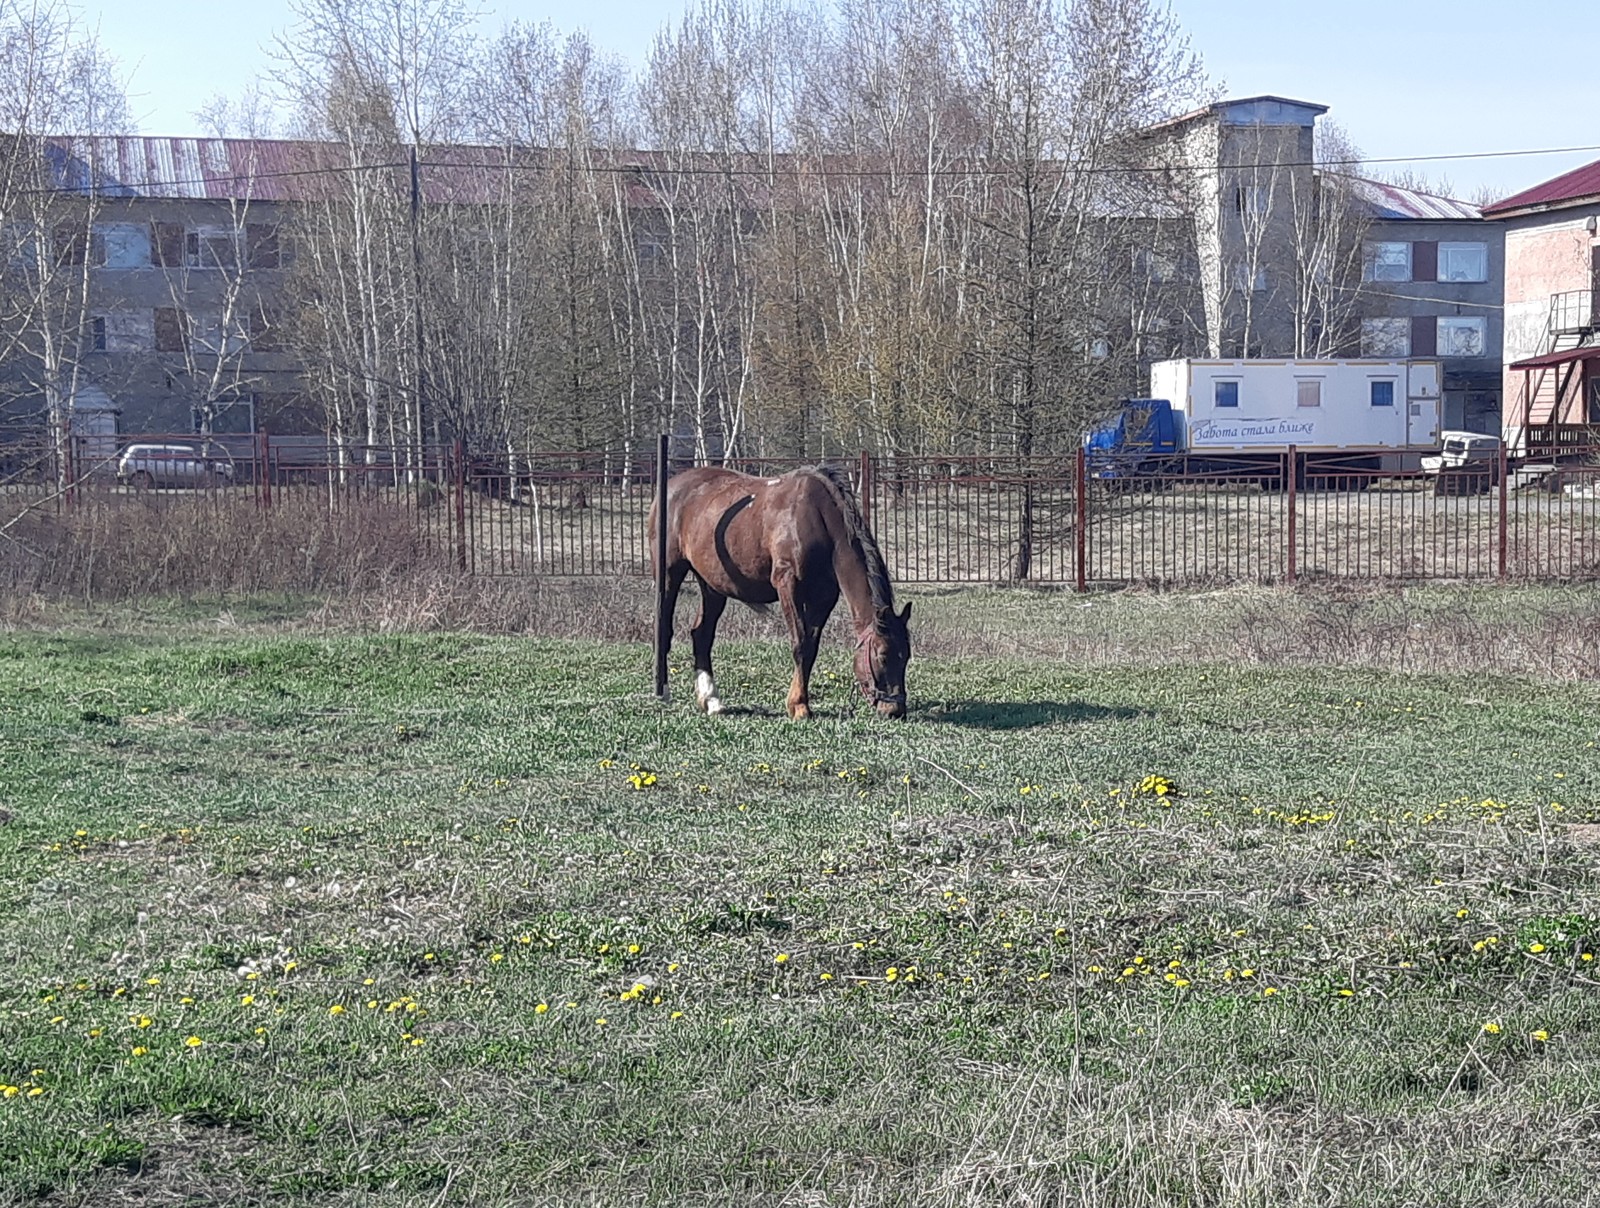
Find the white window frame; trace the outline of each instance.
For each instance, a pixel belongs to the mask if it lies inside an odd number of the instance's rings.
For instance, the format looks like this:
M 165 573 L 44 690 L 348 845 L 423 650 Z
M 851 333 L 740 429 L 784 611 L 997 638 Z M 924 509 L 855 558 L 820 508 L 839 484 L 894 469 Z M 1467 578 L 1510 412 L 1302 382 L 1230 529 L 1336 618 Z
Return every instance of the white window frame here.
M 1297 407 L 1302 408 L 1318 408 L 1322 407 L 1323 377 L 1301 377 L 1295 379 L 1297 387 Z
M 1242 380 L 1237 378 L 1228 379 L 1213 379 L 1213 405 L 1215 409 L 1235 410 L 1239 408 Z M 1232 386 L 1232 402 L 1222 402 L 1222 388 L 1226 386 Z
M 248 332 L 240 316 L 234 315 L 228 332 L 224 333 L 222 315 L 215 313 L 191 313 L 187 314 L 189 346 L 193 352 L 204 355 L 226 356 L 241 352 L 248 346 L 249 338 Z
M 241 262 L 243 232 L 234 226 L 213 224 L 196 226 L 185 231 L 185 264 L 189 269 L 204 270 L 216 270 L 239 269 Z
M 1391 377 L 1369 378 L 1369 405 L 1373 407 L 1381 407 L 1392 408 L 1397 406 L 1397 400 L 1400 395 L 1398 379 Z M 1387 403 L 1377 403 L 1373 396 L 1373 388 L 1386 383 L 1390 388 L 1390 397 Z
M 1409 282 L 1413 280 L 1413 256 L 1411 243 L 1396 241 L 1371 241 L 1365 245 L 1363 278 L 1368 281 Z
M 1481 316 L 1440 316 L 1437 320 L 1436 350 L 1438 356 L 1452 358 L 1481 358 L 1487 354 L 1487 319 Z M 1469 347 L 1471 351 L 1458 350 L 1459 346 Z
M 1437 281 L 1452 283 L 1485 283 L 1488 279 L 1488 244 L 1484 242 L 1439 242 L 1438 249 Z M 1475 258 L 1475 264 L 1458 270 L 1452 263 L 1454 259 Z
M 1362 357 L 1385 358 L 1406 357 L 1410 356 L 1411 334 L 1411 319 L 1402 317 L 1374 317 L 1361 319 L 1361 353 Z

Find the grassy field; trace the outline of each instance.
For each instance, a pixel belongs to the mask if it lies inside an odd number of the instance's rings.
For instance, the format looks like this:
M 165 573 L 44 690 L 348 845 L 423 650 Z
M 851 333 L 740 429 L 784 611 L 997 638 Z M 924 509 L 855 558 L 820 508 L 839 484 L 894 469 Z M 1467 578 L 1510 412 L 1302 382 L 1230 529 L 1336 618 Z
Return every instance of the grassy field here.
M 996 593 L 920 600 L 926 643 L 912 670 L 912 717 L 898 726 L 856 713 L 841 649 L 825 652 L 816 723 L 782 720 L 787 650 L 750 638 L 720 650 L 725 717 L 696 716 L 681 654 L 671 707 L 650 700 L 642 644 L 451 635 L 306 634 L 307 615 L 290 605 L 128 612 L 0 638 L 0 1202 L 56 1204 L 852 1204 L 1520 1205 L 1600 1203 L 1600 688 L 1582 676 L 1342 667 L 1330 651 L 1495 604 L 1390 603 L 1385 625 L 1307 619 L 1295 597 L 1050 597 Z M 1170 660 L 1126 664 L 1115 643 L 1231 617 L 1214 661 L 1191 634 Z M 1249 665 L 1247 630 L 1325 635 L 1292 665 Z

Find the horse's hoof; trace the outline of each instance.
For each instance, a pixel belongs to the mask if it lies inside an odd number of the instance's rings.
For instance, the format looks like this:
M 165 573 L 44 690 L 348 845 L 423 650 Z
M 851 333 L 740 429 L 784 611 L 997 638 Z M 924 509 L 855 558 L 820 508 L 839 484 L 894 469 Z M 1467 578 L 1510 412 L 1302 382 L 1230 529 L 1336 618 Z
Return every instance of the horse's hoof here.
M 811 717 L 811 712 L 808 706 L 804 704 L 796 704 L 788 706 L 789 717 L 793 720 L 809 720 Z
M 702 703 L 702 707 L 708 715 L 716 715 L 720 713 L 724 710 L 724 704 L 717 696 L 712 696 L 705 699 Z

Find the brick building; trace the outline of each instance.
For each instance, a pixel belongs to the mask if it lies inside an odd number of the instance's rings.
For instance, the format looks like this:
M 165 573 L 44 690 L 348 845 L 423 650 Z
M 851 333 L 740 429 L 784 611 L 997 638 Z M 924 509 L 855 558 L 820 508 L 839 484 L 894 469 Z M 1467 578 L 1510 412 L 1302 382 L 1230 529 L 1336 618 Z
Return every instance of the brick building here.
M 1538 456 L 1569 445 L 1593 444 L 1600 427 L 1600 242 L 1600 160 L 1513 195 L 1485 208 L 1484 215 L 1504 230 L 1505 384 L 1507 438 L 1513 447 Z

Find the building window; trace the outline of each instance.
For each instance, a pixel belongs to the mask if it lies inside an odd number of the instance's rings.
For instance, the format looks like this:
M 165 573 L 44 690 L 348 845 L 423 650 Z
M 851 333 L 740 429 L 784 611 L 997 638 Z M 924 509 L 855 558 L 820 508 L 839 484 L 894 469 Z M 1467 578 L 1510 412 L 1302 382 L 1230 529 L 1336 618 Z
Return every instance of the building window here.
M 1265 215 L 1268 210 L 1269 195 L 1267 189 L 1261 186 L 1241 186 L 1236 189 L 1236 205 L 1238 213 L 1242 215 Z
M 206 314 L 190 314 L 189 319 L 189 336 L 191 347 L 195 353 L 222 356 L 241 351 L 246 346 L 248 335 L 245 323 L 236 315 L 227 324 L 219 313 Z
M 1321 407 L 1321 379 L 1297 379 L 1297 405 L 1302 408 Z
M 1405 318 L 1374 318 L 1361 320 L 1361 355 L 1365 357 L 1405 357 L 1410 355 L 1411 321 Z
M 1371 281 L 1408 282 L 1411 280 L 1411 244 L 1407 242 L 1373 242 L 1366 245 L 1364 260 L 1365 279 Z
M 217 400 L 191 409 L 193 431 L 197 434 L 246 434 L 255 432 L 254 395 L 241 398 Z
M 1239 404 L 1239 382 L 1234 379 L 1214 382 L 1214 405 L 1218 408 L 1237 408 Z
M 1440 317 L 1437 321 L 1437 355 L 1449 357 L 1475 358 L 1485 356 L 1486 330 L 1486 320 L 1482 317 Z
M 276 225 L 249 223 L 246 228 L 246 260 L 249 268 L 271 270 L 283 267 L 286 259 L 280 240 L 280 232 Z
M 183 353 L 186 347 L 184 336 L 185 324 L 183 312 L 174 307 L 155 308 L 153 317 L 154 339 L 156 352 Z
M 1393 407 L 1395 398 L 1395 382 L 1391 380 L 1373 380 L 1370 384 L 1370 402 L 1373 407 Z
M 1234 288 L 1240 292 L 1264 292 L 1267 288 L 1267 272 L 1265 268 L 1259 268 L 1252 271 L 1247 264 L 1236 264 L 1234 271 Z
M 1178 275 L 1177 264 L 1173 256 L 1153 249 L 1139 248 L 1134 251 L 1135 274 L 1152 283 L 1167 283 L 1176 280 Z
M 233 228 L 225 226 L 203 226 L 186 233 L 185 252 L 185 265 L 193 269 L 221 269 L 238 267 L 239 260 L 237 232 Z
M 245 313 L 245 330 L 250 349 L 255 352 L 279 352 L 285 349 L 281 316 L 277 310 L 265 304 Z
M 98 230 L 88 231 L 81 227 L 62 225 L 54 229 L 52 240 L 56 264 L 66 266 L 80 266 L 86 263 L 95 267 L 104 265 L 106 256 L 106 246 L 102 235 Z
M 1487 244 L 1479 242 L 1441 242 L 1438 246 L 1438 264 L 1437 279 L 1442 282 L 1460 282 L 1477 283 L 1486 282 L 1488 278 L 1488 253 Z
M 95 236 L 100 240 L 103 251 L 100 263 L 104 268 L 118 269 L 150 267 L 152 260 L 151 231 L 147 225 L 130 223 L 109 223 L 95 227 Z
M 93 315 L 91 319 L 91 346 L 94 351 L 114 353 L 139 352 L 151 351 L 155 343 L 154 322 L 152 312 L 146 311 L 110 311 Z

